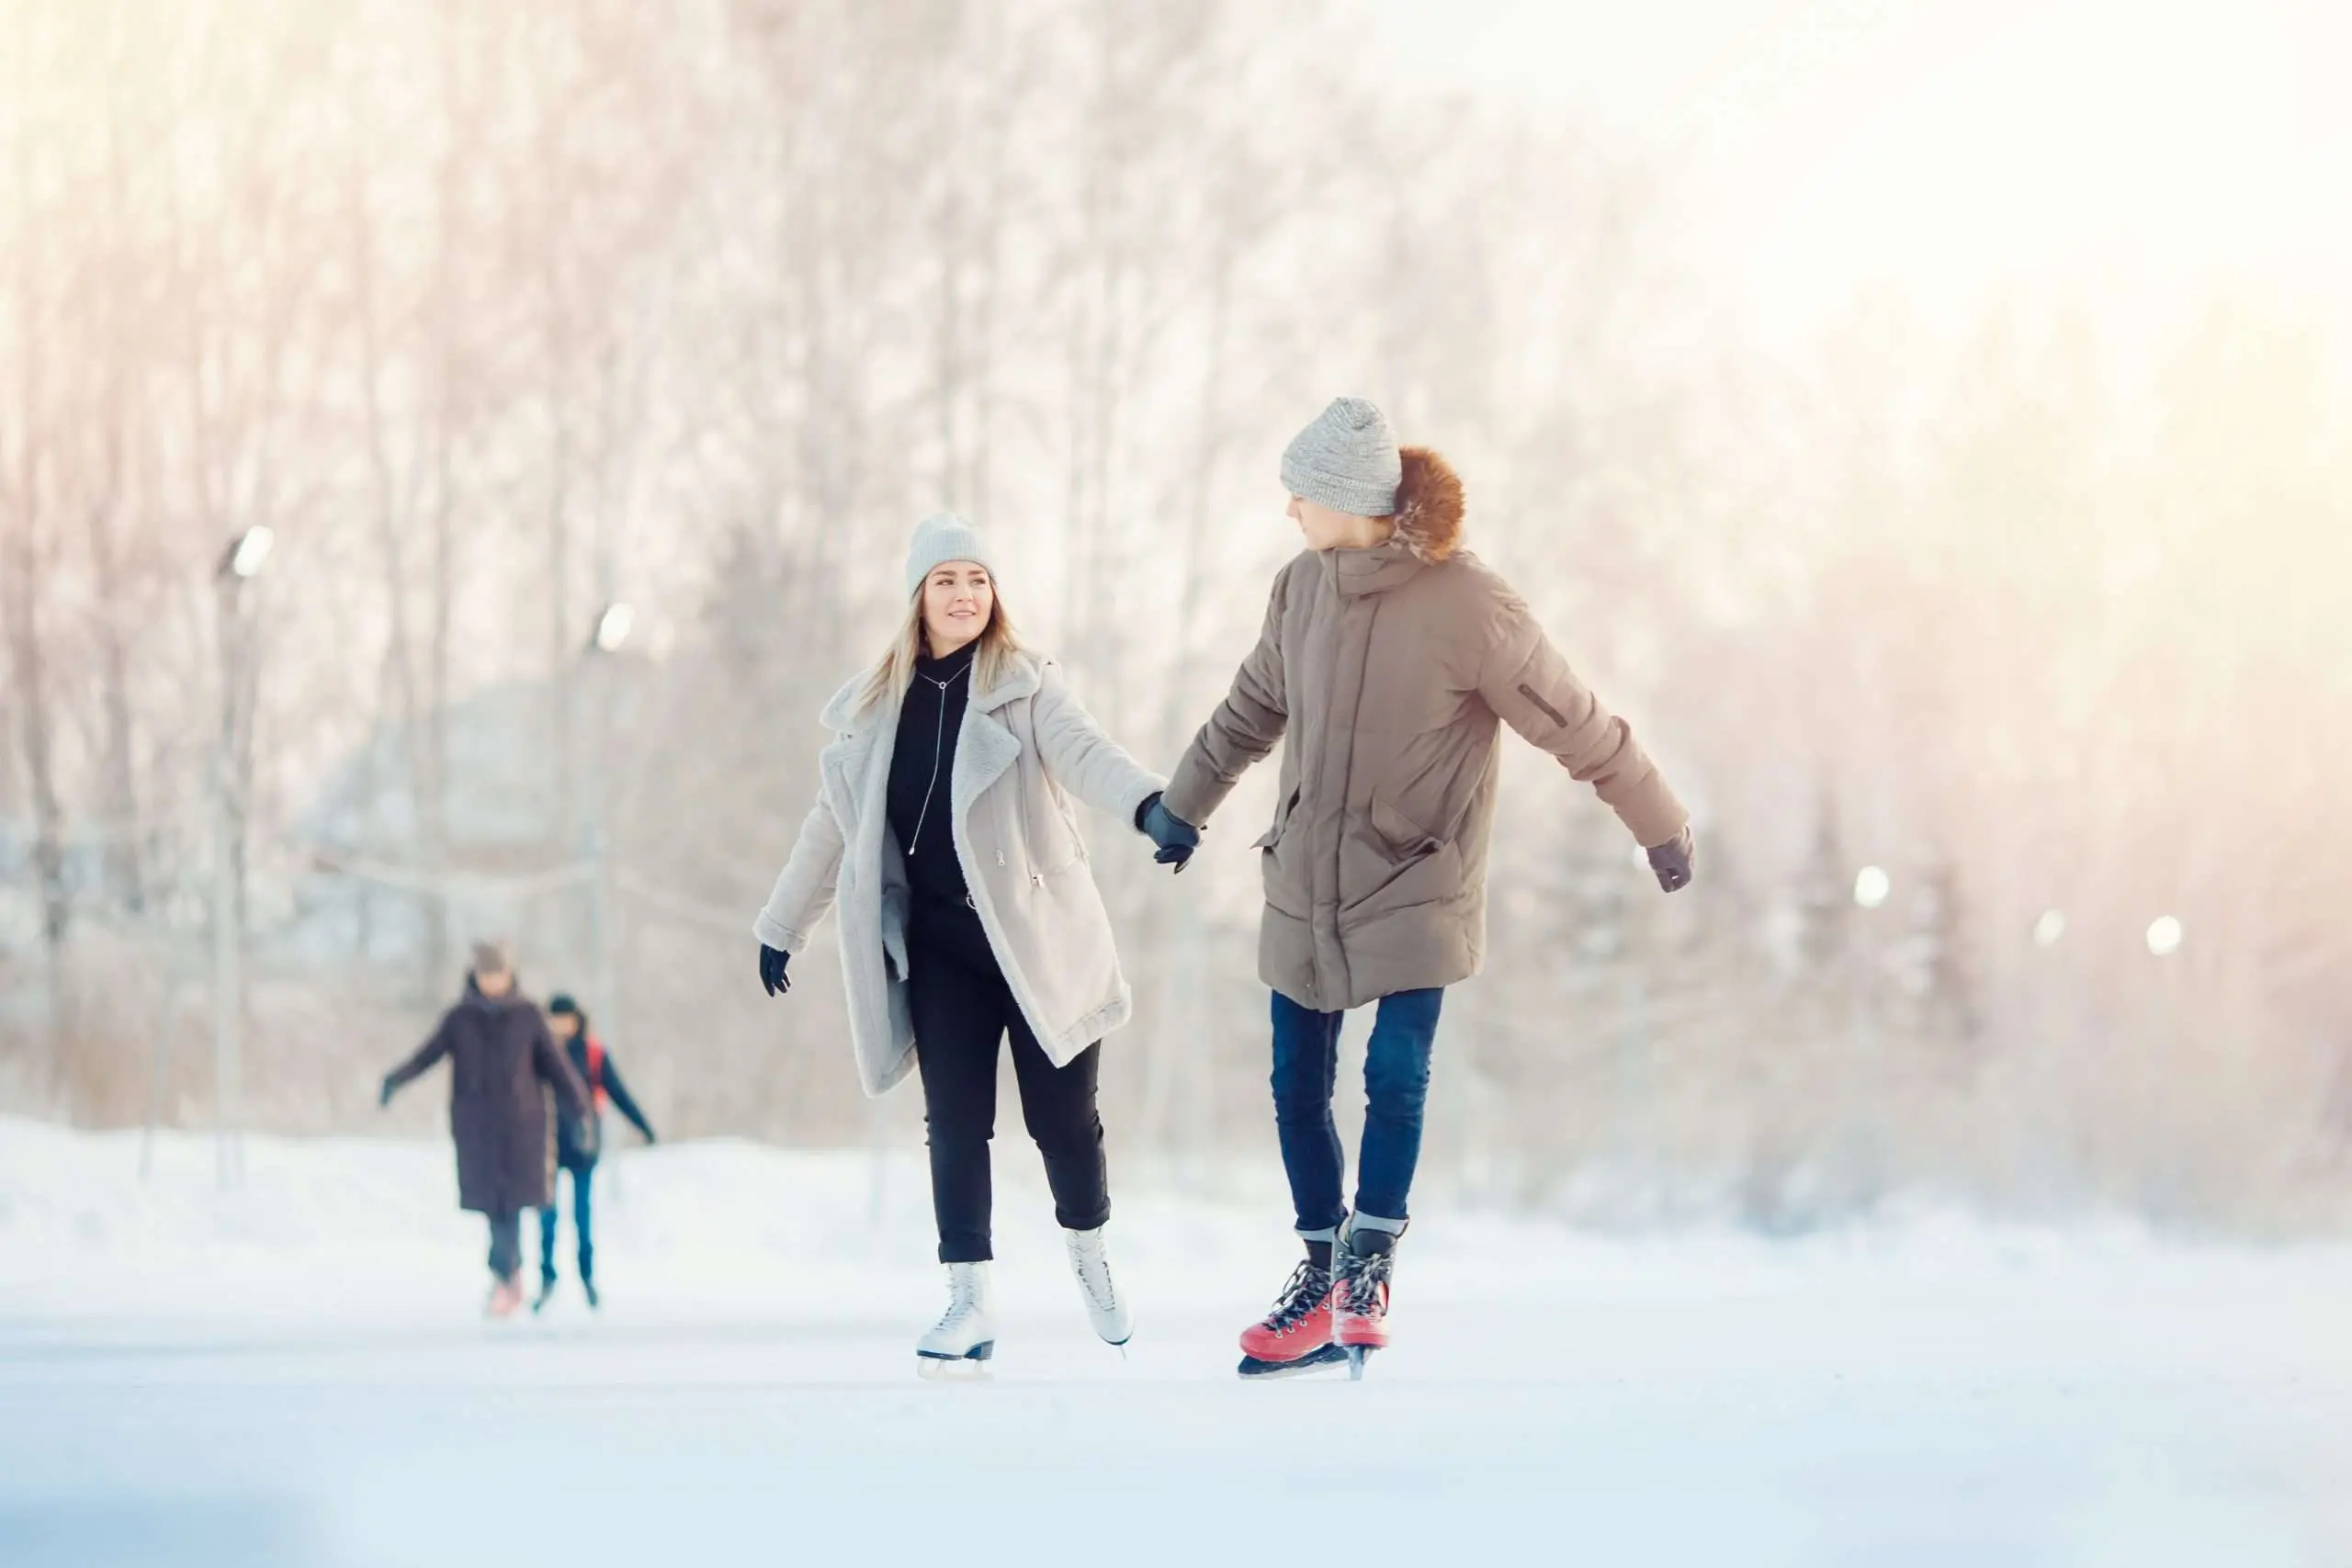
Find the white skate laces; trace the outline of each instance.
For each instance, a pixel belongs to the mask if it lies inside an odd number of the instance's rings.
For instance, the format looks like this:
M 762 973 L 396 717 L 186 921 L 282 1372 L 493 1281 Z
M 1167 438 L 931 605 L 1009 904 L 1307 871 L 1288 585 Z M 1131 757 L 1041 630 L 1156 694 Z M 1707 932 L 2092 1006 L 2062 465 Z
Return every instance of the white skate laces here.
M 1091 1308 L 1101 1311 L 1112 1310 L 1116 1304 L 1116 1289 L 1111 1276 L 1101 1231 L 1066 1233 L 1066 1244 L 1075 1275 Z
M 1092 1325 L 1099 1337 L 1113 1346 L 1124 1346 L 1132 1334 L 1131 1314 L 1120 1297 L 1110 1270 L 1102 1228 L 1085 1231 L 1065 1230 L 1065 1239 L 1071 1268 L 1086 1303 Z
M 946 1334 L 964 1320 L 977 1314 L 979 1309 L 979 1276 L 976 1267 L 967 1265 L 950 1265 L 950 1301 L 941 1318 L 933 1329 L 933 1334 Z
M 995 1336 L 989 1315 L 988 1266 L 986 1262 L 960 1262 L 948 1265 L 950 1301 L 939 1322 L 918 1341 L 917 1356 L 924 1366 L 945 1361 L 985 1362 L 992 1357 Z

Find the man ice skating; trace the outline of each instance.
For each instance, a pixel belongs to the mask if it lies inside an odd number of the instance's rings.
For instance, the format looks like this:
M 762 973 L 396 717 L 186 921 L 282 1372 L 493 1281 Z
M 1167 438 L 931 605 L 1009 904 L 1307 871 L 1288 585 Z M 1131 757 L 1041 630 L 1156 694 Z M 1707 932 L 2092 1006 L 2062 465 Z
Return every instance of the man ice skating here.
M 491 1234 L 489 1262 L 494 1283 L 486 1309 L 492 1317 L 511 1316 L 522 1303 L 520 1216 L 525 1209 L 545 1207 L 550 1201 L 548 1091 L 552 1090 L 563 1117 L 578 1122 L 590 1114 L 587 1093 L 552 1038 L 537 1006 L 519 994 L 512 959 L 502 943 L 476 942 L 465 994 L 419 1051 L 383 1079 L 379 1103 L 388 1105 L 394 1093 L 446 1057 L 451 1063 L 450 1117 L 458 1159 L 461 1209 L 486 1215 Z
M 1419 1151 L 1431 1049 L 1445 987 L 1478 973 L 1486 946 L 1484 891 L 1504 721 L 1597 791 L 1642 845 L 1667 892 L 1688 886 L 1694 851 L 1686 812 L 1630 733 L 1582 684 L 1510 586 L 1459 547 L 1464 510 L 1461 481 L 1434 451 L 1397 447 L 1381 411 L 1363 400 L 1339 399 L 1283 455 L 1282 476 L 1307 547 L 1276 579 L 1260 639 L 1175 771 L 1162 805 L 1181 823 L 1202 827 L 1245 772 L 1287 737 L 1274 821 L 1259 840 L 1265 888 L 1259 973 L 1272 990 L 1272 1086 L 1280 1143 L 1306 1254 L 1269 1316 L 1242 1334 L 1245 1376 L 1293 1371 L 1345 1359 L 1359 1376 L 1367 1351 L 1385 1346 L 1390 1277 Z M 1367 1109 L 1352 1215 L 1342 1196 L 1343 1154 L 1331 1115 L 1338 1040 L 1346 1010 L 1379 1003 L 1365 1065 Z
M 602 1113 L 607 1100 L 628 1120 L 649 1145 L 657 1140 L 649 1121 L 630 1093 L 608 1049 L 591 1032 L 587 1017 L 570 995 L 557 994 L 547 1005 L 548 1024 L 587 1090 L 591 1104 L 590 1116 L 576 1125 L 567 1121 L 558 1127 L 557 1169 L 571 1179 L 580 1284 L 591 1309 L 600 1304 L 594 1271 L 592 1182 L 602 1150 Z M 532 1305 L 535 1314 L 545 1310 L 557 1284 L 556 1246 L 558 1224 L 556 1179 L 550 1178 L 548 1204 L 539 1210 L 540 1290 Z

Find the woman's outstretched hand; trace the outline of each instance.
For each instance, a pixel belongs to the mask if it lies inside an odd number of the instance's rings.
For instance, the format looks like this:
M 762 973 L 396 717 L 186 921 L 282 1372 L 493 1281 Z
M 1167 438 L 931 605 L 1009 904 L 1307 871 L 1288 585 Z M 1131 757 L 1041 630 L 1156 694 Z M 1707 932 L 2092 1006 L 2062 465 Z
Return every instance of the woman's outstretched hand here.
M 773 998 L 789 992 L 791 986 L 786 971 L 789 954 L 783 951 L 762 944 L 759 964 L 760 976 L 768 995 Z
M 1136 827 L 1156 843 L 1155 863 L 1171 865 L 1180 874 L 1202 840 L 1199 829 L 1173 815 L 1165 807 L 1161 794 L 1155 793 L 1145 801 L 1137 812 Z

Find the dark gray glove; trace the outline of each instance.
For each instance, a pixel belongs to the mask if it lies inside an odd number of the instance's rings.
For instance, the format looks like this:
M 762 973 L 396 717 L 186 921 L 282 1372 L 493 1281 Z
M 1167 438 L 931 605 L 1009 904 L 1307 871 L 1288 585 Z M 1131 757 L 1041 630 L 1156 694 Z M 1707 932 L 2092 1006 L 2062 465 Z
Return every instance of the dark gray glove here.
M 1164 806 L 1162 795 L 1155 793 L 1143 802 L 1136 812 L 1136 826 L 1158 845 L 1154 863 L 1171 865 L 1180 874 L 1202 840 L 1199 829 L 1171 814 Z
M 390 1077 L 387 1077 L 380 1086 L 379 1101 L 379 1109 L 388 1107 L 393 1096 L 394 1089 Z
M 786 971 L 789 955 L 786 952 L 762 944 L 759 965 L 761 978 L 770 998 L 787 993 L 792 987 Z
M 1674 839 L 1664 844 L 1646 849 L 1649 863 L 1662 887 L 1668 893 L 1679 891 L 1692 881 L 1695 857 L 1695 842 L 1690 829 L 1686 825 Z

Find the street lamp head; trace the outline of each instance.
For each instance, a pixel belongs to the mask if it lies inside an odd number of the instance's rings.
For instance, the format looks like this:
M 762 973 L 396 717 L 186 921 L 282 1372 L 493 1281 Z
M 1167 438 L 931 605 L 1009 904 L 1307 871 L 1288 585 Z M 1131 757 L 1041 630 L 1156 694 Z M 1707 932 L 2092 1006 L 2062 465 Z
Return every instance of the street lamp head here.
M 217 574 L 224 581 L 243 581 L 251 580 L 260 573 L 274 547 L 275 533 L 269 526 L 257 525 L 248 529 L 231 544 L 221 559 Z
M 1892 882 L 1890 875 L 1883 868 L 1876 865 L 1867 865 L 1857 874 L 1852 897 L 1857 905 L 1867 909 L 1875 909 L 1884 905 L 1891 895 Z
M 2064 935 L 2067 922 L 2063 911 L 2053 908 L 2043 911 L 2033 927 L 2033 939 L 2037 945 L 2045 949 L 2054 946 Z
M 2145 937 L 2147 948 L 2151 954 L 2160 958 L 2170 956 L 2179 951 L 2185 939 L 2185 929 L 2179 918 L 2165 914 L 2153 921 L 2147 929 Z
M 614 603 L 606 607 L 599 616 L 592 639 L 592 647 L 596 651 L 607 654 L 617 652 L 627 640 L 634 625 L 634 611 L 627 603 Z

